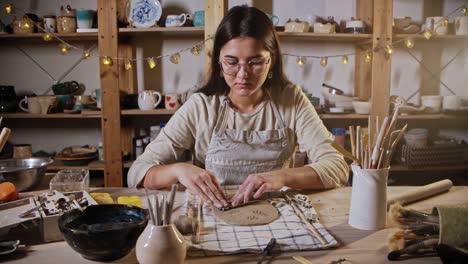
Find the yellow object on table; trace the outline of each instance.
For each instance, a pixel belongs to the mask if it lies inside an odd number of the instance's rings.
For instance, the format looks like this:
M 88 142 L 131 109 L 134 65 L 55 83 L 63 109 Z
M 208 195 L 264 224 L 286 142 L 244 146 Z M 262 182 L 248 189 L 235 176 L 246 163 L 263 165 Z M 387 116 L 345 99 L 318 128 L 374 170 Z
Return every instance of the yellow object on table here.
M 122 204 L 136 206 L 142 208 L 143 208 L 142 203 L 139 196 L 120 196 L 119 198 L 118 196 L 117 202 L 118 204 Z
M 113 198 L 111 197 L 109 193 L 90 193 L 91 197 L 99 204 L 113 204 L 114 202 Z

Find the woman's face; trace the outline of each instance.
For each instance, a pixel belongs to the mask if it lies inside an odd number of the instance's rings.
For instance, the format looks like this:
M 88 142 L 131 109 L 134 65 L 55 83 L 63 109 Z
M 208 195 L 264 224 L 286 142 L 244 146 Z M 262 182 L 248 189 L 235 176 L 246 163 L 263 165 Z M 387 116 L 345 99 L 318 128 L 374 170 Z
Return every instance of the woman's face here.
M 261 87 L 266 79 L 272 63 L 271 53 L 263 47 L 262 43 L 250 37 L 242 37 L 240 38 L 235 38 L 226 43 L 220 50 L 220 64 L 224 78 L 230 89 L 229 95 L 237 97 L 247 97 L 257 95 L 262 92 Z

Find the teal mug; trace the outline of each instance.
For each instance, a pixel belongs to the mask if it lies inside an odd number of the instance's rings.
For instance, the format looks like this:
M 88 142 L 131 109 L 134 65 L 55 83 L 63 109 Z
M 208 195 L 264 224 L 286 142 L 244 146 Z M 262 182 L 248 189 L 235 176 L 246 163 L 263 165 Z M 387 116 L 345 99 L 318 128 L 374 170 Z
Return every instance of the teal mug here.
M 71 82 L 67 82 L 57 83 L 52 86 L 52 89 L 55 95 L 66 95 L 73 94 L 79 90 L 80 88 L 80 86 L 78 82 L 74 81 L 69 81 Z
M 270 19 L 275 27 L 276 26 L 277 26 L 279 21 L 279 17 L 273 14 L 270 14 L 266 13 L 266 14 Z
M 195 11 L 193 21 L 193 25 L 196 27 L 200 27 L 205 25 L 205 11 L 203 10 L 198 10 L 200 11 Z
M 65 94 L 63 95 L 58 95 L 56 96 L 58 100 L 57 105 L 57 111 L 60 112 L 64 112 L 64 110 L 73 110 L 74 108 L 75 102 L 75 98 L 73 95 L 69 94 Z

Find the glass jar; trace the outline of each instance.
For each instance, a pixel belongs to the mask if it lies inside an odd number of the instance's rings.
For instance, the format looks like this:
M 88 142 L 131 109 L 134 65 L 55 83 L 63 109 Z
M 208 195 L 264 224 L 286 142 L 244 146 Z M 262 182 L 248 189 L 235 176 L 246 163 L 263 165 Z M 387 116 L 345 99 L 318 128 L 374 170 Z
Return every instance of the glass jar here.
M 332 128 L 332 133 L 335 141 L 339 144 L 344 148 L 345 146 L 346 140 L 345 142 L 346 134 L 346 129 L 342 128 Z

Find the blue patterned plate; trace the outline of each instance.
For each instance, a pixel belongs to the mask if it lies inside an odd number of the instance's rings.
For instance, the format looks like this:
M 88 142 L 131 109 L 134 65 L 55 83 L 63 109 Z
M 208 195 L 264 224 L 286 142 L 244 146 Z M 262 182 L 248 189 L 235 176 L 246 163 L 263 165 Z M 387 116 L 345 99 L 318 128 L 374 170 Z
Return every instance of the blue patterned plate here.
M 133 25 L 134 27 L 139 28 L 149 28 L 153 26 L 160 20 L 162 12 L 161 6 L 158 0 L 130 0 L 130 6 L 129 10 L 128 19 Z

